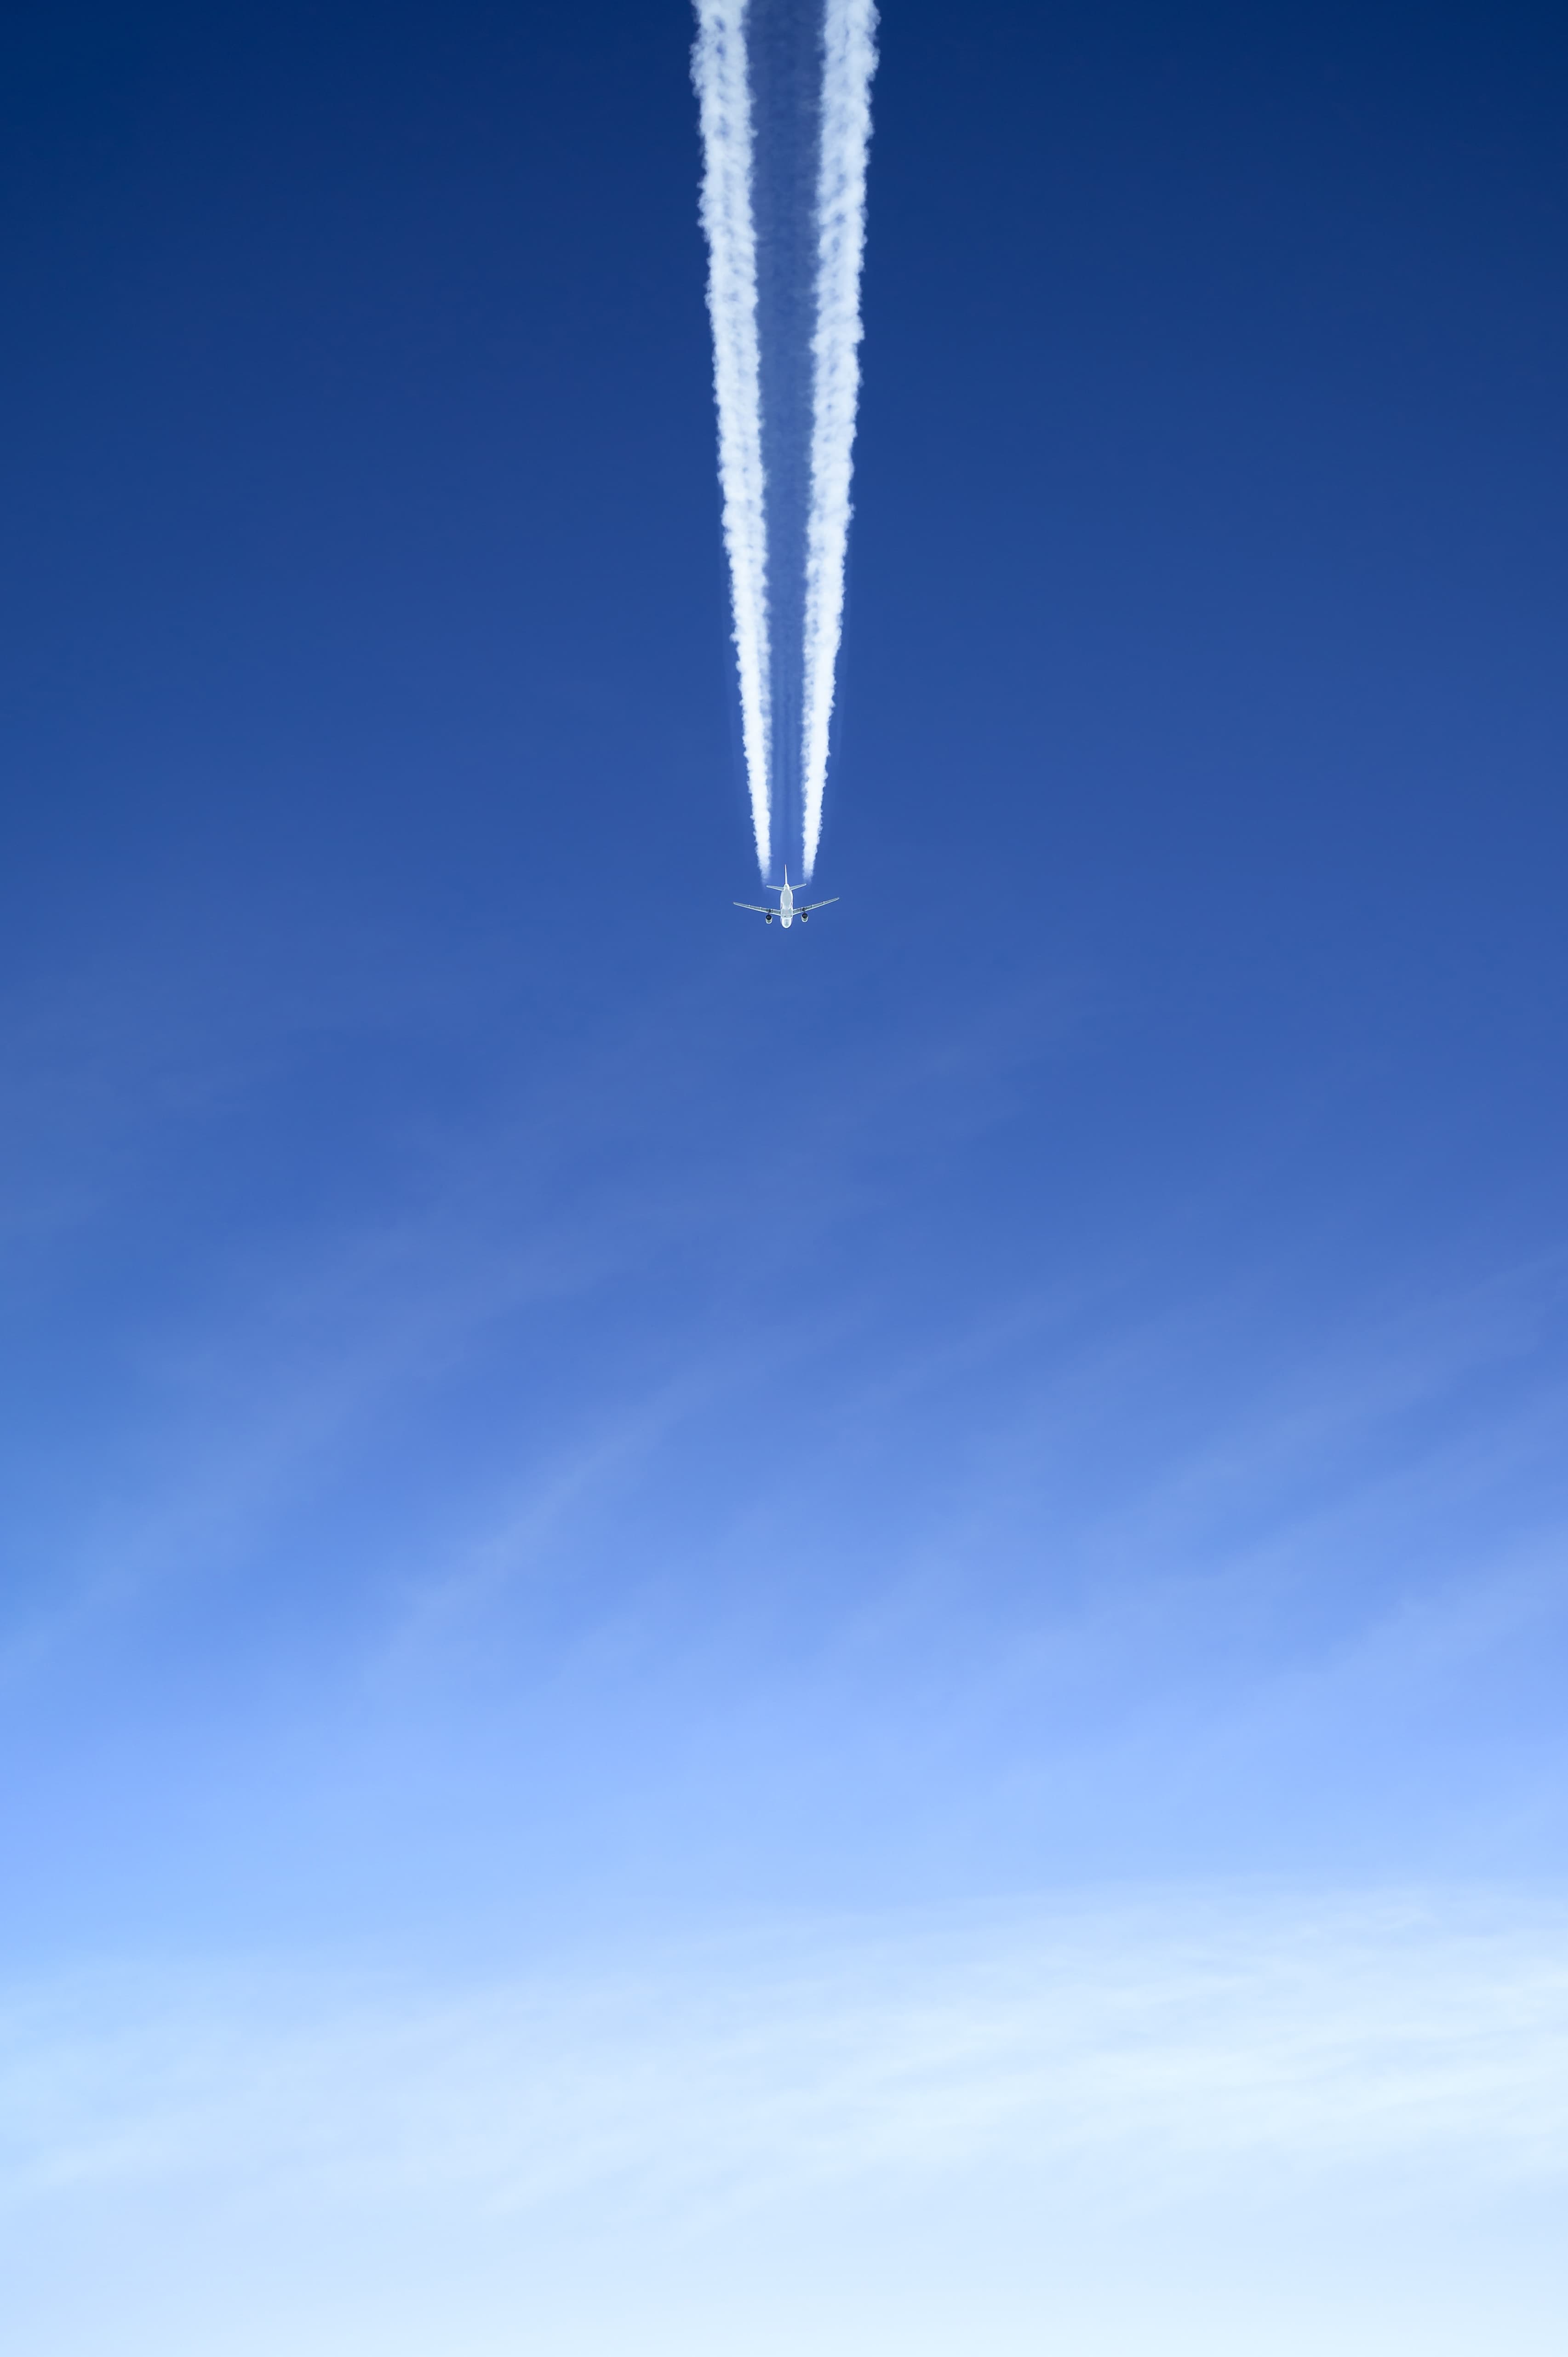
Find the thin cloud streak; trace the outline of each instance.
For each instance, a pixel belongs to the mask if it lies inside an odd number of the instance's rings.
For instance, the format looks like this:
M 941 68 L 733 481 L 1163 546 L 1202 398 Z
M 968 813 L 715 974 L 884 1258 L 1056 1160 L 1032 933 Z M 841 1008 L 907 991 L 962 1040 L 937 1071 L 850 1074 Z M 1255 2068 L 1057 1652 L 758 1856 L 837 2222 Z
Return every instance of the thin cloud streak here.
M 713 331 L 724 532 L 729 562 L 746 759 L 759 869 L 766 877 L 770 857 L 769 767 L 770 763 L 769 632 L 755 227 L 752 199 L 753 145 L 745 31 L 746 0 L 695 0 L 699 28 L 693 62 L 705 157 L 700 212 L 710 252 L 708 299 Z
M 324 1227 L 307 1226 L 189 1312 L 152 1303 L 134 1327 L 135 1362 L 149 1376 L 117 1477 L 36 1509 L 24 1552 L 41 1576 L 17 1587 L 0 1623 L 0 1688 L 57 1656 L 90 1630 L 189 1578 L 205 1579 L 275 1544 L 275 1530 L 337 1458 L 371 1449 L 421 1393 L 436 1397 L 509 1336 L 529 1369 L 528 1323 L 548 1308 L 602 1304 L 703 1241 L 708 1269 L 679 1327 L 686 1364 L 673 1386 L 628 1369 L 625 1384 L 573 1404 L 553 1378 L 543 1436 L 526 1453 L 564 1448 L 568 1468 L 609 1445 L 618 1463 L 627 1433 L 669 1431 L 673 1407 L 797 1362 L 851 1311 L 776 1318 L 766 1347 L 734 1305 L 808 1246 L 818 1250 L 884 1198 L 867 1150 L 915 1138 L 928 1116 L 933 1047 L 918 1032 L 868 1060 L 848 1051 L 821 1068 L 811 1146 L 780 1137 L 763 1106 L 739 1105 L 721 1147 L 686 1128 L 686 1110 L 712 1060 L 731 1058 L 745 1041 L 739 1016 L 705 1012 L 701 1051 L 689 1071 L 650 1083 L 657 1039 L 694 1027 L 693 995 L 675 989 L 649 999 L 634 1017 L 529 1066 L 525 1089 L 481 1109 L 426 1149 L 413 1185 L 369 1194 Z M 964 1103 L 949 1107 L 948 1133 L 956 1147 L 1005 1115 L 1026 1047 L 989 1014 L 945 1033 L 937 1046 L 965 1071 Z M 193 1049 L 181 1082 L 209 1131 L 223 1117 L 220 1042 Z M 143 1068 L 133 1063 L 86 1141 L 98 1147 L 130 1114 Z M 506 1526 L 535 1511 L 532 1471 L 520 1510 L 515 1458 L 508 1456 L 493 1521 Z M 138 1212 L 128 1185 L 99 1205 L 94 1234 L 110 1236 Z M 552 1525 L 569 1540 L 576 1487 L 546 1482 Z M 675 1142 L 657 1175 L 631 1146 L 657 1134 Z M 134 1134 L 125 1153 L 160 1169 L 152 1143 Z M 467 1527 L 452 1542 L 461 1556 L 473 1551 Z
M 812 873 L 820 843 L 837 657 L 841 641 L 854 433 L 859 388 L 860 287 L 865 241 L 866 163 L 870 129 L 870 86 L 875 65 L 876 10 L 871 0 L 827 0 L 818 202 L 819 247 L 814 361 L 811 495 L 806 564 L 802 767 L 804 800 L 803 873 Z

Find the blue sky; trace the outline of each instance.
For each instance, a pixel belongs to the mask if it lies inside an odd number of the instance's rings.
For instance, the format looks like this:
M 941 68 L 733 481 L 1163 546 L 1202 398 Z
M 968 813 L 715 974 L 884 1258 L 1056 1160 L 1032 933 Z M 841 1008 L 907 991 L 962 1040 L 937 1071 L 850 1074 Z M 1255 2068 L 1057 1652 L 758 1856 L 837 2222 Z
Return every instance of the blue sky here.
M 1568 2099 L 1563 1685 L 1568 1379 L 1563 623 L 1568 608 L 1563 36 L 1539 10 L 886 5 L 875 106 L 862 408 L 840 725 L 818 883 L 842 905 L 785 938 L 731 909 L 754 883 L 719 523 L 688 16 L 673 0 L 558 12 L 410 5 L 18 8 L 5 23 L 0 891 L 5 1571 L 0 1637 L 0 2322 L 36 2357 L 757 2351 L 1457 2352 L 1557 2348 Z

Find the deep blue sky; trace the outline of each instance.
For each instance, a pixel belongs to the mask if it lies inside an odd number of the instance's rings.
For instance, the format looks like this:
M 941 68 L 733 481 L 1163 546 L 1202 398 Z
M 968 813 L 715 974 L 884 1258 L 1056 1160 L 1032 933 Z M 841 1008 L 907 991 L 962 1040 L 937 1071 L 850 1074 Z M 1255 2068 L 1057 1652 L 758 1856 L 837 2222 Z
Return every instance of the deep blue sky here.
M 92 1975 L 404 1972 L 435 1991 L 624 1969 L 673 1942 L 788 1937 L 836 1955 L 842 1929 L 1112 1904 L 1203 1905 L 1222 1953 L 1242 1904 L 1377 1909 L 1414 1889 L 1447 1939 L 1478 1888 L 1527 1912 L 1559 1903 L 1564 1845 L 1568 755 L 1568 38 L 1540 8 L 886 5 L 875 104 L 865 367 L 840 728 L 818 884 L 842 904 L 786 938 L 733 912 L 753 877 L 728 638 L 684 6 L 14 6 L 0 31 L 0 1054 L 5 1092 L 0 1842 L 8 1989 L 75 1992 Z M 97 2248 L 123 2351 L 389 2351 L 382 2228 L 296 2272 L 247 2341 L 199 2284 L 174 2309 L 35 2187 L 89 2132 L 48 2108 L 5 2212 L 32 2270 L 17 2318 L 38 2357 L 108 2345 L 61 2250 Z M 1070 2322 L 1076 2353 L 1155 2345 L 1027 2275 L 1029 2234 L 951 2258 L 952 2325 L 875 2306 L 902 2245 L 880 2208 L 862 2244 L 801 2234 L 847 2349 L 972 2347 L 978 2278 L 998 2352 Z M 1505 2278 L 1512 2352 L 1555 2348 L 1527 2265 L 1491 2248 L 1439 2297 L 1413 2262 L 1301 2345 L 1492 2349 Z M 503 2271 L 464 2324 L 441 2293 L 408 2349 L 626 2348 L 626 2318 L 545 2325 Z M 1161 2347 L 1294 2349 L 1268 2306 L 1234 2311 L 1170 2260 Z M 645 2278 L 676 2347 L 771 2349 L 745 2302 L 704 2317 Z M 84 1999 L 56 2076 L 79 2088 L 118 2038 Z M 145 2251 L 177 2247 L 181 2179 L 151 2171 Z

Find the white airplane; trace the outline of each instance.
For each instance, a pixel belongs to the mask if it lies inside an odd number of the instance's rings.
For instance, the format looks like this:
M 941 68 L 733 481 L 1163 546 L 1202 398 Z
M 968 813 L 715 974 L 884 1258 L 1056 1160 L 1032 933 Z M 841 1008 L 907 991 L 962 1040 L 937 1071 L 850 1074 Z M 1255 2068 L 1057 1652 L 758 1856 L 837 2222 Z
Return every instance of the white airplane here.
M 786 867 L 784 883 L 779 886 L 764 886 L 780 894 L 779 909 L 758 907 L 755 904 L 735 903 L 737 908 L 763 915 L 766 922 L 771 924 L 777 915 L 783 929 L 788 930 L 798 916 L 803 924 L 813 910 L 833 903 L 841 896 L 831 896 L 828 899 L 806 905 L 797 905 L 794 896 L 794 889 L 789 883 Z

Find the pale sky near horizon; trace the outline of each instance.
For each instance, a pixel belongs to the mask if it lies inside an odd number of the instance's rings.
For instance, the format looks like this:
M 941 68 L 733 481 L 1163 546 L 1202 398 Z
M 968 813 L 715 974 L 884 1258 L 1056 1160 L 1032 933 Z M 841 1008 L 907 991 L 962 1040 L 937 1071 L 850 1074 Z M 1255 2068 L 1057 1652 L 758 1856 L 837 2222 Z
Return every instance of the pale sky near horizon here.
M 1568 2104 L 1563 1684 L 1568 1481 L 1566 742 L 1568 42 L 1538 9 L 886 5 L 875 100 L 862 409 L 838 743 L 810 935 L 757 925 L 721 545 L 686 6 L 93 5 L 6 18 L 0 1005 L 6 1405 L 0 1425 L 0 2342 L 37 2357 L 1145 2357 L 1557 2356 Z

